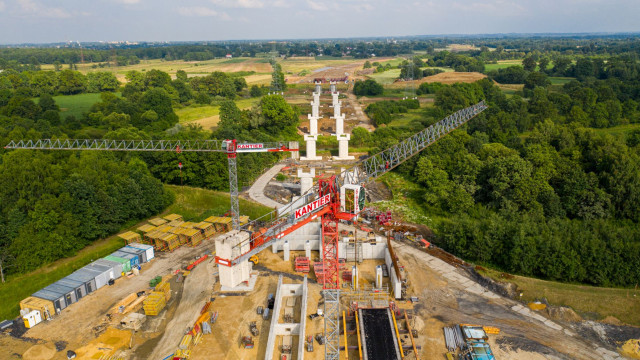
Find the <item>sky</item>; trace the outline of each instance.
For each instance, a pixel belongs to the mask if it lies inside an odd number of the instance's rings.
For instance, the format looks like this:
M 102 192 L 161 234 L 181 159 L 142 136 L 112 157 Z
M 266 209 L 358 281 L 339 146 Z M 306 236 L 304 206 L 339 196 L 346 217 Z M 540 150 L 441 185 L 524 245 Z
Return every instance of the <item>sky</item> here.
M 335 38 L 359 37 L 455 34 L 622 32 L 640 32 L 640 0 L 384 0 L 0 0 L 0 44 L 43 43 L 74 41 L 185 41 L 263 39 Z

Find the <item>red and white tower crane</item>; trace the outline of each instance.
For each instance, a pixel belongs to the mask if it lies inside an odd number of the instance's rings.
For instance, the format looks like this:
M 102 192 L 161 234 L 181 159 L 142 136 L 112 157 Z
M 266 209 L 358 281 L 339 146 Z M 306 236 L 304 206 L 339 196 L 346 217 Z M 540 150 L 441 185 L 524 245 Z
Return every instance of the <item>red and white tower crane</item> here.
M 247 224 L 240 230 L 249 232 L 249 250 L 232 259 L 216 257 L 216 262 L 221 266 L 233 266 L 238 265 L 290 233 L 317 219 L 321 218 L 322 240 L 322 257 L 324 273 L 323 289 L 325 300 L 325 360 L 339 360 L 339 280 L 338 225 L 341 220 L 352 221 L 364 207 L 365 193 L 364 185 L 391 170 L 488 108 L 483 101 L 457 112 L 383 151 L 358 162 L 338 175 L 320 177 L 316 188 L 311 189 L 296 201 Z M 227 153 L 231 199 L 231 210 L 234 228 L 238 229 L 239 214 L 236 159 L 238 153 L 298 151 L 287 147 L 284 143 L 239 143 L 234 140 L 100 140 L 43 139 L 12 141 L 4 148 L 10 149 L 67 150 L 214 152 Z M 236 247 L 247 248 L 246 243 L 239 243 Z

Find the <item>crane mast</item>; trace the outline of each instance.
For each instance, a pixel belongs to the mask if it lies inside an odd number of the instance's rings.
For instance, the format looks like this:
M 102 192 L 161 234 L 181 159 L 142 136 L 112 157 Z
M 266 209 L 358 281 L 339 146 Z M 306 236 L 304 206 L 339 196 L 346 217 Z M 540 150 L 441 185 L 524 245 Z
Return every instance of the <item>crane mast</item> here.
M 325 360 L 339 360 L 339 280 L 338 225 L 340 220 L 352 221 L 362 209 L 360 203 L 364 201 L 364 185 L 398 166 L 447 134 L 487 109 L 486 102 L 482 101 L 455 113 L 383 151 L 358 162 L 337 176 L 323 177 L 319 179 L 317 188 L 312 188 L 299 199 L 244 226 L 242 230 L 253 229 L 250 233 L 250 250 L 233 259 L 216 258 L 216 263 L 222 266 L 233 266 L 248 259 L 281 238 L 310 222 L 320 218 L 322 233 L 322 261 L 324 273 L 323 291 L 325 299 Z M 104 140 L 72 139 L 13 140 L 4 148 L 11 149 L 67 150 L 139 151 L 220 152 L 227 153 L 231 199 L 231 210 L 234 228 L 238 228 L 239 215 L 237 177 L 237 154 L 244 152 L 264 152 L 297 151 L 299 149 L 290 149 L 283 143 L 239 143 L 235 140 Z M 236 246 L 247 245 L 243 243 Z

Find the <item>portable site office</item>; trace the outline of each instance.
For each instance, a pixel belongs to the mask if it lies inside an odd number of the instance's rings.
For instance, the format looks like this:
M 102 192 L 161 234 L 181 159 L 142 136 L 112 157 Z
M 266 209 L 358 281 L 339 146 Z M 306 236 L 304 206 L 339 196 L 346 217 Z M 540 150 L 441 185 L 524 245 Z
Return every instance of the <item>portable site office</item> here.
M 67 303 L 65 297 L 65 295 L 57 292 L 42 289 L 32 294 L 32 297 L 50 301 L 52 302 L 54 307 L 52 315 L 57 313 L 67 307 Z
M 54 283 L 55 284 L 57 284 L 69 287 L 73 289 L 74 289 L 76 297 L 76 301 L 80 300 L 83 297 L 87 295 L 87 293 L 85 283 L 77 280 L 66 278 L 64 278 Z
M 108 283 L 110 279 L 115 278 L 114 270 L 108 266 L 97 264 L 94 262 L 84 267 L 88 269 L 93 270 L 99 273 L 95 279 L 97 288 L 100 288 Z
M 123 272 L 122 267 L 122 263 L 115 261 L 102 258 L 95 261 L 92 263 L 99 265 L 106 266 L 112 269 L 112 272 L 110 272 L 109 277 L 111 279 L 117 279 L 121 277 Z
M 55 307 L 52 301 L 50 300 L 30 296 L 20 302 L 20 310 L 27 309 L 32 311 L 35 310 L 40 311 L 42 318 L 46 320 L 51 318 L 55 313 Z
M 139 263 L 139 259 L 138 255 L 132 254 L 119 250 L 115 252 L 111 254 L 111 255 L 125 259 L 129 260 L 130 262 L 130 266 L 131 268 L 136 267 Z
M 125 251 L 123 252 L 131 253 L 138 256 L 140 261 L 139 260 L 140 264 L 145 263 L 149 260 L 147 260 L 146 252 L 145 250 L 135 247 L 130 246 L 126 246 L 120 249 L 120 251 Z
M 138 248 L 144 250 L 146 254 L 147 262 L 154 258 L 155 256 L 154 251 L 154 247 L 150 245 L 143 244 L 137 243 L 132 243 L 127 246 Z
M 61 284 L 54 283 L 48 286 L 33 294 L 32 296 L 40 298 L 47 300 L 53 301 L 55 308 L 61 310 L 78 301 L 77 300 L 75 289 Z
M 121 272 L 127 273 L 127 272 L 131 271 L 131 267 L 130 260 L 119 257 L 113 255 L 109 255 L 103 258 L 105 260 L 117 262 L 121 264 Z
M 85 285 L 87 295 L 88 294 L 93 292 L 97 290 L 98 288 L 96 285 L 95 277 L 99 275 L 98 272 L 84 268 L 82 268 L 69 275 L 67 278 L 83 282 Z

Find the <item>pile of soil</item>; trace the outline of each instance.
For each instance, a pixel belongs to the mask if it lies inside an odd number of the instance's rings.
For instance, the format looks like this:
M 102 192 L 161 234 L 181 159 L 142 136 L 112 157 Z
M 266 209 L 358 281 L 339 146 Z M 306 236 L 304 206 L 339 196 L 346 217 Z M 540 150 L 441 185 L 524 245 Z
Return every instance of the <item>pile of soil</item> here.
M 550 318 L 554 320 L 564 321 L 569 322 L 579 322 L 583 320 L 577 313 L 570 308 L 566 307 L 558 306 L 547 306 L 547 312 Z
M 28 360 L 48 360 L 54 357 L 56 353 L 56 346 L 52 343 L 46 343 L 42 344 L 38 344 L 34 345 L 27 350 L 22 356 L 23 359 Z

